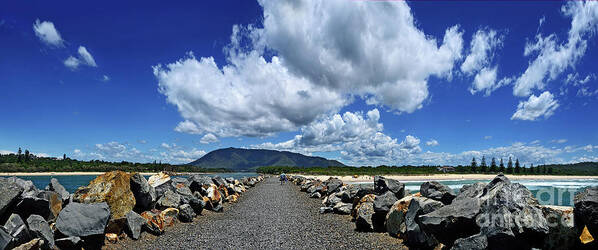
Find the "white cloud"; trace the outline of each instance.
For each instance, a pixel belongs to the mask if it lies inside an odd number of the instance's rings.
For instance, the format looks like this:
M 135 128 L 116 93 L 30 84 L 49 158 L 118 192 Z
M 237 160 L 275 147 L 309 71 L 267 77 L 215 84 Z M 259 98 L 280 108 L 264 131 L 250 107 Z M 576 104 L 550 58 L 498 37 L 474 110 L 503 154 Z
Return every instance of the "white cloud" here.
M 432 139 L 426 142 L 427 147 L 428 146 L 435 146 L 439 145 L 438 141 L 434 139 Z
M 504 78 L 497 82 L 497 67 L 492 68 L 488 68 L 484 67 L 476 75 L 473 82 L 471 87 L 469 89 L 471 94 L 474 94 L 478 92 L 484 91 L 484 96 L 489 96 L 495 90 L 501 87 L 509 84 L 513 81 L 512 78 Z
M 213 143 L 215 142 L 219 142 L 219 140 L 214 134 L 208 133 L 201 138 L 200 143 L 205 144 Z
M 160 161 L 166 163 L 180 164 L 188 163 L 197 159 L 206 154 L 205 151 L 194 148 L 186 149 L 173 143 L 169 144 L 165 143 L 161 144 L 161 150 L 153 148 L 144 153 L 136 148 L 129 145 L 113 141 L 108 143 L 98 144 L 86 151 L 79 149 L 75 149 L 73 152 L 73 156 L 78 159 L 87 160 L 92 160 L 96 159 L 117 162 L 123 161 L 136 162 L 145 162 Z
M 492 138 L 492 136 L 484 136 L 484 139 L 487 140 L 493 139 Z
M 79 66 L 81 62 L 80 61 L 80 60 L 72 56 L 70 56 L 64 61 L 64 65 L 68 68 L 72 70 L 76 70 Z
M 557 143 L 561 144 L 567 142 L 567 139 L 555 139 L 550 141 L 553 143 Z
M 87 65 L 93 67 L 97 67 L 97 65 L 93 57 L 87 50 L 84 46 L 79 46 L 78 51 L 79 56 L 81 61 L 85 63 Z
M 421 152 L 420 143 L 419 139 L 408 134 L 403 141 L 399 143 L 398 140 L 382 133 L 383 125 L 379 123 L 380 115 L 378 109 L 373 109 L 364 114 L 360 112 L 346 112 L 342 115 L 336 114 L 311 123 L 301 129 L 301 133 L 290 140 L 283 142 L 274 144 L 269 142 L 250 146 L 253 148 L 261 148 L 292 151 L 309 154 L 313 152 L 325 152 L 340 151 L 342 158 L 351 162 L 357 162 L 371 164 L 388 164 L 392 161 L 410 154 L 416 154 Z
M 526 120 L 533 121 L 540 117 L 549 118 L 559 106 L 558 102 L 556 101 L 551 93 L 546 91 L 539 96 L 531 95 L 527 101 L 520 102 L 518 106 L 516 111 L 511 118 L 511 120 Z
M 7 150 L 0 150 L 0 154 L 14 154 L 15 152 Z
M 136 141 L 141 144 L 146 144 L 147 142 L 147 140 L 143 140 L 141 139 Z
M 264 12 L 263 25 L 234 26 L 230 45 L 224 48 L 228 65 L 217 66 L 212 57 L 195 58 L 192 54 L 174 63 L 154 67 L 154 73 L 158 80 L 161 93 L 167 96 L 167 101 L 177 106 L 184 120 L 175 129 L 180 132 L 203 134 L 211 133 L 217 136 L 264 136 L 283 131 L 293 131 L 331 113 L 336 112 L 351 101 L 353 96 L 361 96 L 370 104 L 383 105 L 394 111 L 411 113 L 420 108 L 428 97 L 427 79 L 431 76 L 449 78 L 455 62 L 461 58 L 462 42 L 462 33 L 457 26 L 448 28 L 441 43 L 417 28 L 409 6 L 404 2 L 389 2 L 377 4 L 336 0 L 324 1 L 284 1 L 262 0 L 260 4 Z M 275 51 L 277 56 L 264 56 L 265 51 Z
M 64 41 L 52 22 L 46 21 L 41 22 L 38 18 L 33 25 L 33 29 L 36 35 L 40 40 L 48 45 L 56 47 L 64 47 Z
M 461 66 L 461 71 L 468 75 L 470 75 L 489 65 L 494 56 L 494 52 L 498 47 L 502 46 L 503 38 L 497 34 L 496 30 L 480 29 L 473 35 L 470 46 L 470 53 L 465 59 Z
M 527 96 L 531 95 L 533 89 L 543 90 L 547 82 L 557 79 L 562 72 L 569 68 L 573 68 L 586 52 L 587 46 L 587 39 L 596 33 L 598 21 L 598 3 L 594 1 L 571 1 L 563 6 L 561 10 L 565 16 L 571 17 L 571 29 L 569 30 L 567 42 L 563 44 L 559 43 L 556 35 L 552 34 L 545 37 L 540 34 L 536 35 L 535 42 L 526 44 L 524 55 L 526 56 L 537 55 L 535 59 L 529 63 L 528 67 L 525 71 L 515 82 L 513 90 L 514 95 L 519 96 Z
M 103 75 L 102 79 L 101 80 L 101 81 L 106 82 L 110 81 L 111 78 L 108 76 L 107 75 Z

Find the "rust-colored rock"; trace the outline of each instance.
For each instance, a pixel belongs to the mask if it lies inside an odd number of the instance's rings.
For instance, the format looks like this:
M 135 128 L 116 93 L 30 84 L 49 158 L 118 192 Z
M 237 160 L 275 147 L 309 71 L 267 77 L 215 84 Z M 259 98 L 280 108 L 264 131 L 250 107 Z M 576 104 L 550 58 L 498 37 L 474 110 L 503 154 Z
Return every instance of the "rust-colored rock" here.
M 351 216 L 354 218 L 352 219 L 356 219 L 357 215 L 357 211 L 363 203 L 369 202 L 373 203 L 375 198 L 375 195 L 373 194 L 368 194 L 364 196 L 355 204 L 354 203 L 353 211 L 352 209 Z
M 113 243 L 113 244 L 118 242 L 118 235 L 114 233 L 107 233 L 106 235 L 105 233 L 105 237 L 108 242 Z
M 130 174 L 122 171 L 111 171 L 99 176 L 90 182 L 88 186 L 84 187 L 81 187 L 75 191 L 73 198 L 74 201 L 82 203 L 95 203 L 106 202 L 110 208 L 111 218 L 114 219 L 123 218 L 128 212 L 132 210 L 136 203 L 135 198 L 130 188 Z
M 13 249 L 14 250 L 34 250 L 41 249 L 44 242 L 42 239 L 36 238 Z
M 228 189 L 223 185 L 222 184 L 219 188 L 218 186 L 218 190 L 220 193 L 221 194 L 225 197 L 228 197 L 229 195 Z
M 587 244 L 593 242 L 594 240 L 593 236 L 590 233 L 587 227 L 588 226 L 584 226 L 584 228 L 579 238 L 580 240 L 583 244 Z
M 166 209 L 160 213 L 160 216 L 164 222 L 166 226 L 170 226 L 174 225 L 174 223 L 178 215 L 179 211 L 178 209 L 174 208 L 168 208 Z
M 227 200 L 232 203 L 233 202 L 237 202 L 238 200 L 238 194 L 235 194 L 228 196 Z
M 212 184 L 207 190 L 207 196 L 213 204 L 214 203 L 218 203 L 220 202 L 222 198 L 221 194 L 216 186 L 217 185 Z
M 146 211 L 141 214 L 141 218 L 142 217 L 146 219 L 146 227 L 149 232 L 155 235 L 160 235 L 164 233 L 165 224 L 163 218 L 159 215 L 161 214 L 154 213 L 150 211 Z

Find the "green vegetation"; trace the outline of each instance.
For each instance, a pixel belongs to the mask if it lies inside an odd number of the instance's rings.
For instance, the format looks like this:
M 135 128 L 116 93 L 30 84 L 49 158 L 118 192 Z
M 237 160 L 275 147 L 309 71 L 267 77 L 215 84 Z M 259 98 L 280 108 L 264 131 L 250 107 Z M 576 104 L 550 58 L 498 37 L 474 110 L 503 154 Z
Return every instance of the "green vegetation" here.
M 388 175 L 392 174 L 399 175 L 427 175 L 444 173 L 439 170 L 440 166 L 412 166 L 384 166 L 372 167 L 368 166 L 360 167 L 332 167 L 311 167 L 305 168 L 278 166 L 261 167 L 256 169 L 257 173 L 276 174 L 282 173 L 295 174 L 324 175 L 336 175 L 340 176 L 361 175 Z M 509 168 L 514 175 L 586 175 L 590 176 L 594 175 L 598 175 L 598 162 L 584 162 L 572 164 L 560 164 L 542 165 L 534 167 L 531 164 L 530 168 L 520 167 L 517 159 L 514 167 L 510 163 Z M 447 174 L 496 174 L 501 171 L 492 171 L 488 170 L 483 172 L 474 167 L 476 163 L 475 158 L 470 166 L 464 166 L 448 167 L 450 169 L 454 169 L 454 171 L 447 172 Z M 503 170 L 505 166 L 501 164 Z M 441 166 L 446 168 L 447 166 Z
M 261 166 L 293 166 L 297 167 L 330 166 L 346 166 L 335 160 L 330 160 L 320 157 L 313 157 L 291 152 L 259 149 L 224 148 L 212 151 L 199 159 L 189 164 L 191 165 L 206 168 L 214 166 L 235 171 L 252 171 Z
M 24 155 L 20 148 L 17 154 L 10 154 L 4 155 L 0 154 L 0 172 L 101 172 L 119 170 L 130 172 L 157 172 L 161 171 L 184 172 L 226 172 L 229 170 L 218 168 L 213 168 L 207 169 L 189 165 L 175 165 L 160 163 L 133 163 L 124 161 L 120 162 L 110 162 L 97 160 L 87 161 L 81 161 L 68 158 L 64 154 L 61 159 L 50 157 L 37 157 L 26 150 Z

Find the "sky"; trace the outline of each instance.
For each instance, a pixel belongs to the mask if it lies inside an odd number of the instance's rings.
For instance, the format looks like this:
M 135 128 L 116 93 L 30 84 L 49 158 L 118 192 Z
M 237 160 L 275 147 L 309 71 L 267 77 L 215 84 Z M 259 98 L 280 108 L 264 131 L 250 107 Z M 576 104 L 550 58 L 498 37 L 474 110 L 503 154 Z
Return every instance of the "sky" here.
M 467 165 L 474 158 L 518 159 L 524 164 L 568 163 L 598 160 L 598 36 L 598 1 L 534 1 L 522 2 L 462 1 L 232 0 L 228 1 L 104 1 L 97 3 L 74 1 L 2 1 L 0 8 L 0 153 L 16 152 L 19 147 L 41 156 L 63 156 L 84 160 L 188 163 L 215 149 L 230 147 L 276 149 L 335 159 L 349 165 Z

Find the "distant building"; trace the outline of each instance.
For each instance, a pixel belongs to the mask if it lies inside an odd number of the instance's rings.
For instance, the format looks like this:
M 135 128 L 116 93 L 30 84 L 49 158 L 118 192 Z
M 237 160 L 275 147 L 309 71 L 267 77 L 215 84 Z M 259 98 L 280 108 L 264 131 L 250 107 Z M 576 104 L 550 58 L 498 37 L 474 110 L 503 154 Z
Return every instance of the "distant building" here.
M 455 170 L 455 168 L 451 166 L 440 166 L 442 167 L 437 167 L 437 170 L 444 173 L 450 172 L 454 172 Z

